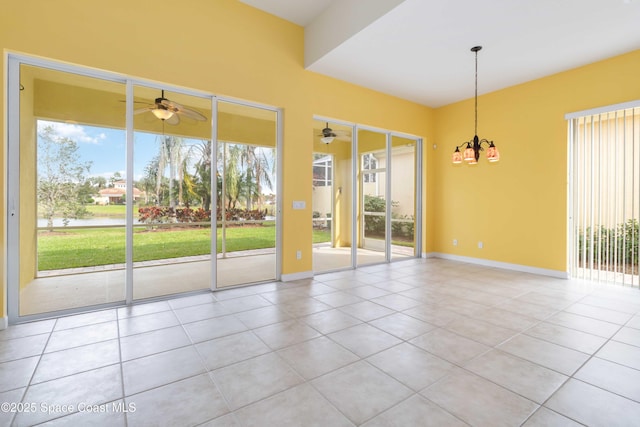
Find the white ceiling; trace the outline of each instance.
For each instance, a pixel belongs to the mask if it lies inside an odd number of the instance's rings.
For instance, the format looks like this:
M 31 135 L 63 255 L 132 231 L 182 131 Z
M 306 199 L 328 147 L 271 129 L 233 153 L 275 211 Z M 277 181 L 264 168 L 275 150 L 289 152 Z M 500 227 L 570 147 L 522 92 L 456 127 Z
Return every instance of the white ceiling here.
M 245 3 L 305 27 L 305 44 L 325 45 L 320 55 L 305 59 L 307 69 L 435 108 L 474 96 L 474 55 L 469 49 L 477 44 L 484 47 L 478 54 L 479 72 L 479 95 L 625 53 L 640 48 L 640 0 L 454 0 L 376 0 L 376 4 L 389 8 L 373 18 L 369 16 L 373 0 L 240 0 Z M 345 22 L 359 22 L 354 28 L 345 28 Z M 362 25 L 362 16 L 366 17 L 366 25 Z

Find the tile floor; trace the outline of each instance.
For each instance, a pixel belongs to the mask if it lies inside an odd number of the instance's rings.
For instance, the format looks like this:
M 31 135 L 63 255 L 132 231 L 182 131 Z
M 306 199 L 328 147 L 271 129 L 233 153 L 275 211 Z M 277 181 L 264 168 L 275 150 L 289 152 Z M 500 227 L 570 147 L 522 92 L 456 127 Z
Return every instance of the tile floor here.
M 637 426 L 640 422 L 640 290 L 586 282 L 563 280 L 436 259 L 414 260 L 316 276 L 313 280 L 258 285 L 14 326 L 0 332 L 0 425 L 141 426 L 147 425 L 264 426 L 544 426 L 590 425 L 599 426 Z

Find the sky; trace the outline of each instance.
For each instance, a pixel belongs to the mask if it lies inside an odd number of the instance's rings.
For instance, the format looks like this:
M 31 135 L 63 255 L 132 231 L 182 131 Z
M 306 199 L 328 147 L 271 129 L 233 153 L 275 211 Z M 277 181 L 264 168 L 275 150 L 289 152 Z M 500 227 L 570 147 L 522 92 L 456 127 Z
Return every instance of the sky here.
M 118 171 L 123 178 L 127 177 L 125 172 L 126 166 L 125 160 L 126 150 L 126 134 L 124 130 L 96 127 L 84 125 L 38 120 L 38 131 L 47 126 L 52 126 L 58 136 L 68 138 L 76 142 L 79 148 L 78 153 L 82 162 L 88 161 L 93 162 L 88 176 L 103 176 L 108 179 Z M 158 135 L 140 132 L 134 132 L 134 181 L 142 178 L 145 168 L 158 152 Z M 198 143 L 196 140 L 185 140 L 186 144 Z

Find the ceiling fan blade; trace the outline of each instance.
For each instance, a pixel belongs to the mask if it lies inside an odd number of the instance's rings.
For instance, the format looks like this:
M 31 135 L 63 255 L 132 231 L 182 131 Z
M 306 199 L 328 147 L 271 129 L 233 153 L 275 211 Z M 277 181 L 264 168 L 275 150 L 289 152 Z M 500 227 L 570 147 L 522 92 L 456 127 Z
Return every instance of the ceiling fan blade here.
M 134 110 L 134 115 L 137 114 L 143 113 L 149 111 L 150 111 L 155 107 L 153 106 L 148 106 L 146 107 Z
M 181 107 L 177 112 L 185 116 L 198 121 L 203 121 L 207 120 L 207 117 L 196 111 L 183 107 Z
M 178 114 L 174 113 L 171 117 L 165 120 L 165 124 L 166 123 L 170 125 L 176 125 L 180 123 L 180 118 Z
M 163 98 L 164 99 L 160 99 L 160 104 L 166 108 L 166 109 L 175 113 L 183 109 L 184 107 L 177 103 Z

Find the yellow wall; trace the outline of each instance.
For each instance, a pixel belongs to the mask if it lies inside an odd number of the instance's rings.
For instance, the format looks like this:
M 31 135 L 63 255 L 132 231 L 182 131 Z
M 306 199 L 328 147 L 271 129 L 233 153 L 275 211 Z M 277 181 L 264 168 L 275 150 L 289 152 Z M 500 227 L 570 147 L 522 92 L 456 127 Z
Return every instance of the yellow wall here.
M 449 161 L 454 146 L 473 137 L 473 104 L 471 99 L 435 110 L 303 70 L 303 28 L 231 0 L 193 0 L 176 5 L 176 0 L 88 2 L 84 0 L 25 0 L 4 2 L 0 16 L 0 47 L 6 52 L 20 52 L 277 106 L 284 110 L 283 274 L 311 271 L 311 166 L 313 114 L 321 115 L 425 137 L 425 179 L 424 252 L 441 252 L 562 271 L 566 268 L 566 124 L 562 115 L 568 112 L 622 102 L 640 98 L 640 50 L 631 53 L 480 97 L 479 136 L 495 140 L 503 159 L 495 165 L 482 160 L 476 167 L 454 167 Z M 0 224 L 6 224 L 5 169 L 0 174 L 1 197 Z M 5 315 L 6 265 L 2 262 L 2 293 L 0 297 L 0 315 Z M 0 231 L 0 260 L 6 259 L 6 230 Z M 292 200 L 307 200 L 307 210 L 292 210 Z M 4 102 L 0 110 L 0 134 L 5 135 Z M 6 143 L 2 146 L 0 165 L 6 162 Z M 303 250 L 303 260 L 295 260 L 295 250 Z M 478 240 L 484 241 L 485 249 L 476 249 Z M 0 97 L 5 101 L 4 83 L 0 88 Z M 453 247 L 450 240 L 459 239 L 459 246 Z M 5 68 L 3 55 L 0 66 Z
M 476 166 L 451 164 L 451 155 L 456 145 L 473 138 L 473 99 L 440 108 L 435 112 L 435 140 L 439 148 L 433 152 L 427 143 L 427 151 L 432 153 L 436 182 L 427 188 L 435 208 L 434 250 L 438 252 L 492 260 L 566 272 L 567 196 L 567 124 L 563 117 L 566 113 L 640 99 L 640 50 L 627 54 L 488 94 L 479 98 L 479 138 L 493 139 L 501 154 L 500 162 L 491 164 L 482 158 Z M 484 242 L 484 249 L 477 249 L 478 240 Z M 458 238 L 459 246 L 453 247 L 452 240 Z
M 115 72 L 222 95 L 254 101 L 284 108 L 283 198 L 283 274 L 311 271 L 311 166 L 313 115 L 317 114 L 432 138 L 434 112 L 429 108 L 303 70 L 304 29 L 233 0 L 193 0 L 176 5 L 175 0 L 88 2 L 84 0 L 59 0 L 54 2 L 23 0 L 4 2 L 0 16 L 0 47 L 6 52 L 18 52 Z M 6 202 L 4 169 L 0 175 L 3 205 L 0 211 L 0 224 L 6 224 Z M 292 200 L 307 200 L 307 210 L 292 210 Z M 6 290 L 5 261 L 1 265 L 3 294 Z M 0 315 L 5 316 L 5 296 L 0 296 Z M 0 248 L 0 259 L 5 260 L 5 243 Z M 303 253 L 302 260 L 296 260 L 295 253 L 299 248 Z M 6 147 L 4 143 L 0 164 L 4 164 Z M 0 231 L 0 240 L 6 242 L 6 230 Z M 5 99 L 4 84 L 0 88 L 0 98 Z M 0 134 L 4 135 L 6 123 L 2 120 Z M 5 117 L 3 102 L 0 117 Z M 3 55 L 0 67 L 5 68 Z

